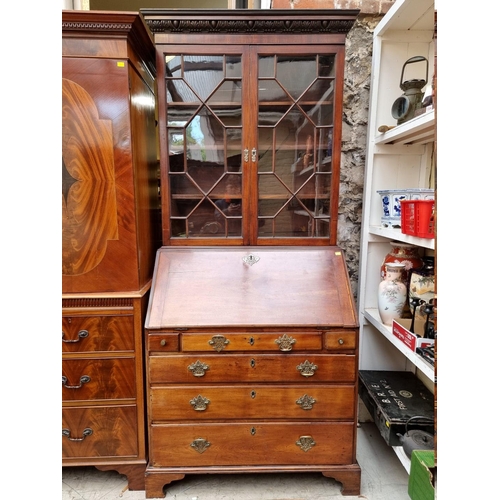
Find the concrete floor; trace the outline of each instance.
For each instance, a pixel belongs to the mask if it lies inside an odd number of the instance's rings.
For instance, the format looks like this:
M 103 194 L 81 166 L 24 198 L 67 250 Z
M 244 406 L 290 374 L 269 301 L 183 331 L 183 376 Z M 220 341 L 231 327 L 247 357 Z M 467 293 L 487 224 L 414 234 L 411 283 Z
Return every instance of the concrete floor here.
M 165 488 L 165 498 L 173 500 L 353 500 L 410 500 L 407 492 L 409 476 L 394 452 L 385 442 L 373 423 L 362 423 L 358 428 L 358 444 L 357 457 L 361 470 L 361 496 L 341 496 L 341 484 L 319 473 L 269 474 L 189 475 L 182 480 L 173 482 Z M 103 472 L 91 467 L 67 467 L 62 469 L 62 500 L 145 500 L 145 491 L 128 491 L 126 477 L 113 471 Z

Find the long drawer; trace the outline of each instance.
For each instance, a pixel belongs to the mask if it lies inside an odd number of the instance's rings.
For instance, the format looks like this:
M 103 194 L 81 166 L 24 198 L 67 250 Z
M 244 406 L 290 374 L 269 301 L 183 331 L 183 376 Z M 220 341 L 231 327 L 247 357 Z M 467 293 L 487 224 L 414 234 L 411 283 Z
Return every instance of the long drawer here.
M 330 419 L 345 420 L 354 418 L 356 395 L 354 386 L 315 385 L 306 387 L 299 385 L 242 385 L 238 386 L 187 386 L 153 387 L 150 391 L 150 415 L 153 422 L 165 421 L 208 420 L 257 418 L 266 419 Z
M 196 356 L 188 355 L 161 355 L 149 357 L 149 371 L 150 383 L 195 383 L 199 384 L 223 382 L 265 382 L 272 381 L 276 383 L 283 382 L 349 382 L 354 383 L 356 379 L 356 355 L 332 354 L 273 354 L 240 355 L 222 354 Z
M 97 457 L 102 458 L 113 457 L 135 457 L 138 453 L 137 420 L 137 409 L 135 405 L 128 406 L 63 408 L 62 415 L 62 458 L 82 458 Z
M 151 438 L 150 463 L 156 467 L 246 465 L 283 465 L 288 464 L 313 465 L 326 464 L 330 465 L 354 463 L 354 423 L 339 423 L 283 422 L 271 423 L 254 421 L 240 423 L 182 424 L 151 425 Z
M 84 358 L 82 359 L 67 359 L 62 361 L 62 401 L 109 399 L 119 399 L 136 398 L 135 358 L 112 358 L 106 359 Z
M 63 353 L 77 352 L 81 353 L 86 352 L 109 351 L 134 351 L 134 321 L 132 315 L 114 316 L 99 315 L 79 316 L 63 316 L 62 321 L 62 349 Z
M 237 351 L 255 351 L 266 350 L 280 352 L 285 352 L 303 350 L 322 350 L 322 332 L 306 332 L 289 333 L 279 332 L 267 333 L 261 332 L 233 333 L 229 332 L 209 334 L 197 333 L 184 333 L 181 338 L 182 350 L 185 352 L 196 351 L 220 352 Z

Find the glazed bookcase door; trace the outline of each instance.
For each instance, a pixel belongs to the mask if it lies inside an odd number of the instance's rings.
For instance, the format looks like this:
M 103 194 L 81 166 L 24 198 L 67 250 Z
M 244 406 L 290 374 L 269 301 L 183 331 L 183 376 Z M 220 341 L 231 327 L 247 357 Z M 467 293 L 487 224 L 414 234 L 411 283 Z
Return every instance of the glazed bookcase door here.
M 164 244 L 200 244 L 267 245 L 300 244 L 327 245 L 335 243 L 340 153 L 334 145 L 339 142 L 341 126 L 335 109 L 341 109 L 343 62 L 343 47 L 322 45 L 313 46 L 233 45 L 218 51 L 201 46 L 172 45 L 158 57 L 166 80 L 159 93 L 164 93 L 165 105 L 159 116 L 160 133 L 163 227 Z

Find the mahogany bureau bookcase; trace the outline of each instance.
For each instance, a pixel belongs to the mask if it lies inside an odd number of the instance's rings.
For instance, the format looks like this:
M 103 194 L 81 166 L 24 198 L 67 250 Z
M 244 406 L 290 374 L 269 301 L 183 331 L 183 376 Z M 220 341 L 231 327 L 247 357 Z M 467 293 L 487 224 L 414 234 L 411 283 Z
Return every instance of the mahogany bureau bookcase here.
M 143 329 L 156 252 L 160 244 L 158 176 L 155 112 L 155 50 L 151 35 L 139 14 L 84 11 L 62 11 L 62 384 L 62 466 L 91 465 L 103 470 L 114 469 L 127 476 L 130 490 L 144 489 L 144 475 L 147 459 L 144 392 Z
M 345 38 L 359 11 L 333 10 L 226 10 L 144 9 L 140 10 L 155 39 L 156 53 L 162 220 L 162 247 L 158 250 L 145 325 L 149 459 L 145 475 L 146 498 L 164 497 L 164 486 L 189 474 L 210 473 L 304 472 L 318 471 L 343 483 L 343 494 L 359 495 L 361 473 L 356 457 L 358 322 L 342 250 L 336 245 L 340 168 Z

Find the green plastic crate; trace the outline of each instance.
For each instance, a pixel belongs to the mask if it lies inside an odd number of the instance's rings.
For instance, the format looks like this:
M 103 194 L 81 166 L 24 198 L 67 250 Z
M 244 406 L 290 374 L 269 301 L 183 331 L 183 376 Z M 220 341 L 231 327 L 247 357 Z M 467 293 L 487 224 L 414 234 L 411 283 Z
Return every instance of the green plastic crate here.
M 434 500 L 435 496 L 435 490 L 434 485 L 436 472 L 434 451 L 416 450 L 412 452 L 408 491 L 411 500 Z

